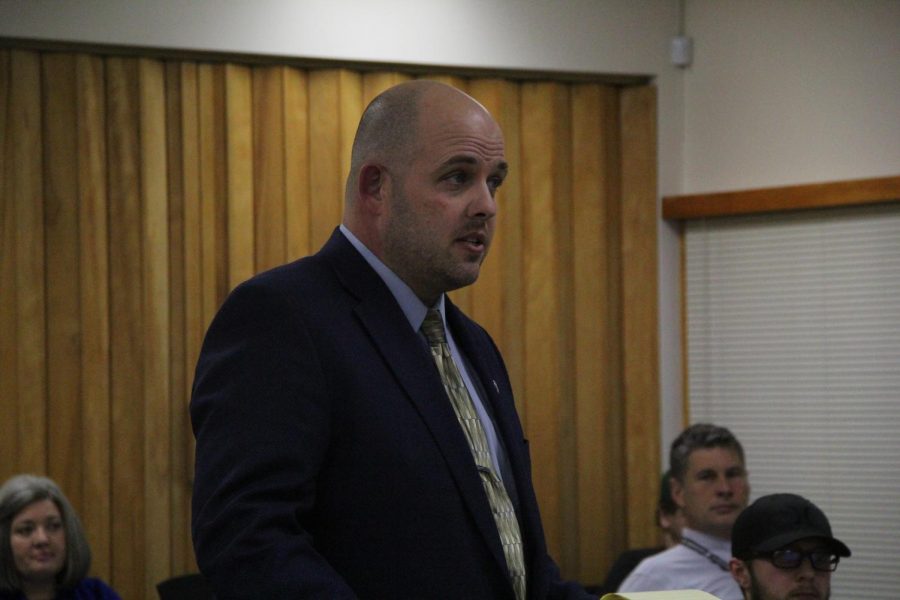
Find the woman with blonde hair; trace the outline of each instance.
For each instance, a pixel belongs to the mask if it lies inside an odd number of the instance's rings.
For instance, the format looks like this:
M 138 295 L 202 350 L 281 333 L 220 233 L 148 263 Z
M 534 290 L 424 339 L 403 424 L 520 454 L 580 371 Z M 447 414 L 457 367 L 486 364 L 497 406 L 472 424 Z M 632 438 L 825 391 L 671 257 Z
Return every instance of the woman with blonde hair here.
M 87 576 L 90 565 L 91 555 L 81 523 L 75 511 L 56 483 L 49 478 L 32 475 L 17 475 L 6 481 L 0 489 L 0 600 L 121 600 L 118 594 L 101 580 Z

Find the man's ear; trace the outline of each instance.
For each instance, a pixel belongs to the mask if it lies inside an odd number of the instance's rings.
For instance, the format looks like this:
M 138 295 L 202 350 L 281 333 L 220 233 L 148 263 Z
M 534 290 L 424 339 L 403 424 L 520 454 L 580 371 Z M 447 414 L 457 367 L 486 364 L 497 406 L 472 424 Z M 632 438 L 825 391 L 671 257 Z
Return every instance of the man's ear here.
M 732 558 L 729 563 L 729 569 L 733 578 L 738 584 L 742 590 L 746 590 L 750 588 L 751 576 L 749 570 L 749 564 L 746 562 L 736 558 Z
M 379 165 L 375 164 L 366 164 L 361 167 L 357 182 L 358 187 L 357 191 L 359 200 L 365 209 L 376 212 L 380 212 L 384 203 L 386 190 L 389 184 L 387 171 Z

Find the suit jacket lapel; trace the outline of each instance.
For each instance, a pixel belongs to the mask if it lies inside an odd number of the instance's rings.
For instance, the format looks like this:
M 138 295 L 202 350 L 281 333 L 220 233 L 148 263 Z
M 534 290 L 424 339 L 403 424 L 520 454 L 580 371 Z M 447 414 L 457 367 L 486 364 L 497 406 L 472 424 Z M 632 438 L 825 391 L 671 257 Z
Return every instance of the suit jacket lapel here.
M 355 312 L 377 347 L 387 365 L 391 369 L 432 435 L 443 456 L 478 527 L 505 573 L 506 563 L 493 517 L 467 442 L 444 390 L 438 371 L 422 340 L 412 328 L 387 286 L 345 238 L 337 230 L 322 251 L 330 258 L 339 278 L 348 291 L 359 300 Z M 470 358 L 477 363 L 477 353 Z

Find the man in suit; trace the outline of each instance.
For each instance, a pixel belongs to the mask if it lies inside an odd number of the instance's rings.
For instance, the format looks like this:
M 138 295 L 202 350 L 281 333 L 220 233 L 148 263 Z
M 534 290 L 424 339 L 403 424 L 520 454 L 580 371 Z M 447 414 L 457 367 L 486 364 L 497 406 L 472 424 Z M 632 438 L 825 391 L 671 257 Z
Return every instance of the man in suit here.
M 220 598 L 505 598 L 587 598 L 579 586 L 562 581 L 546 549 L 530 473 L 530 460 L 503 360 L 489 335 L 452 304 L 444 293 L 474 283 L 493 237 L 497 207 L 495 195 L 507 172 L 502 133 L 490 114 L 468 95 L 438 82 L 414 81 L 395 86 L 376 98 L 364 112 L 354 141 L 342 223 L 319 253 L 254 277 L 232 291 L 208 330 L 196 371 L 191 413 L 197 443 L 192 530 L 198 565 Z M 446 364 L 442 347 L 421 332 L 426 317 L 446 332 Z M 460 394 L 475 420 L 464 417 L 455 403 Z M 473 436 L 482 442 L 483 453 L 474 450 Z

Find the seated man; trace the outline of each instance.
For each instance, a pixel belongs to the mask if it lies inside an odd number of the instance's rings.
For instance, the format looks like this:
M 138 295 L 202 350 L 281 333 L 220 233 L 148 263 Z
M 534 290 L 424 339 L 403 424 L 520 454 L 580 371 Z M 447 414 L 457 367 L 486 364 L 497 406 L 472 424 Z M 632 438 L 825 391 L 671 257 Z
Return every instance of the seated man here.
M 825 600 L 829 599 L 831 573 L 835 570 L 841 557 L 848 557 L 852 553 L 845 544 L 833 537 L 829 521 L 823 512 L 809 500 L 795 494 L 772 494 L 758 499 L 738 516 L 732 532 L 732 558 L 730 562 L 731 573 L 742 589 L 745 600 L 786 600 L 790 598 L 808 598 L 812 600 Z
M 680 543 L 641 562 L 619 587 L 619 592 L 695 589 L 702 590 L 724 600 L 742 600 L 742 592 L 729 573 L 728 561 L 731 557 L 730 539 L 733 522 L 747 504 L 750 491 L 742 446 L 735 436 L 726 428 L 710 424 L 698 423 L 687 428 L 673 441 L 670 452 L 670 483 L 673 500 L 681 509 L 685 519 Z

